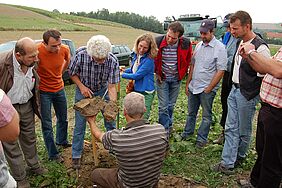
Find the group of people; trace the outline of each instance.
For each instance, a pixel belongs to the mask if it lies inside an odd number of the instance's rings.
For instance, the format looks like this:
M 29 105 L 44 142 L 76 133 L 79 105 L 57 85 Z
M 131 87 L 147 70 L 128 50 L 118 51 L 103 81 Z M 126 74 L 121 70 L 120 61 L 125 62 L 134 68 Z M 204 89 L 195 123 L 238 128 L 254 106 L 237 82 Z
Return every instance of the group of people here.
M 208 142 L 208 136 L 212 119 L 212 104 L 223 76 L 222 99 L 223 114 L 221 124 L 223 128 L 224 142 L 221 162 L 211 167 L 213 171 L 229 174 L 233 173 L 233 169 L 245 159 L 251 139 L 252 125 L 256 105 L 259 101 L 259 92 L 262 102 L 262 107 L 259 115 L 256 142 L 258 158 L 251 174 L 251 184 L 256 187 L 278 187 L 281 179 L 282 166 L 281 151 L 281 121 L 282 95 L 281 50 L 272 60 L 266 42 L 252 31 L 252 19 L 246 11 L 237 11 L 236 13 L 227 15 L 224 24 L 227 30 L 222 42 L 214 37 L 214 21 L 207 19 L 203 20 L 199 29 L 202 41 L 198 43 L 193 51 L 191 41 L 183 36 L 184 28 L 179 22 L 173 22 L 169 25 L 167 33 L 154 38 L 151 34 L 143 34 L 136 39 L 134 46 L 131 67 L 120 72 L 118 60 L 111 52 L 111 44 L 108 38 L 102 35 L 96 35 L 89 39 L 86 46 L 78 48 L 71 61 L 69 48 L 61 43 L 61 32 L 52 29 L 43 33 L 43 42 L 37 45 L 32 39 L 26 37 L 19 40 L 12 51 L 0 55 L 0 87 L 4 92 L 0 91 L 0 138 L 6 158 L 10 167 L 11 176 L 5 164 L 2 150 L 0 147 L 1 171 L 6 175 L 1 178 L 3 187 L 30 187 L 27 177 L 27 171 L 40 175 L 49 172 L 40 165 L 37 154 L 34 116 L 37 115 L 41 120 L 43 136 L 49 159 L 60 163 L 64 161 L 57 147 L 72 147 L 72 165 L 74 169 L 80 169 L 86 125 L 86 121 L 90 126 L 91 131 L 107 150 L 116 155 L 119 167 L 114 169 L 96 168 L 92 174 L 93 183 L 101 187 L 157 187 L 163 160 L 168 149 L 168 140 L 173 127 L 173 113 L 182 82 L 188 72 L 185 91 L 188 98 L 188 112 L 186 124 L 181 139 L 186 140 L 194 134 L 198 110 L 201 105 L 203 110 L 201 123 L 197 133 L 196 147 L 203 148 Z M 117 101 L 117 92 L 116 85 L 120 80 L 120 73 L 122 78 L 133 80 L 134 91 L 125 96 L 123 111 L 127 123 L 124 129 L 116 129 L 115 121 L 104 120 L 106 134 L 96 126 L 96 116 L 85 117 L 75 110 L 75 123 L 71 145 L 68 140 L 67 103 L 62 74 L 68 67 L 71 78 L 76 85 L 75 102 L 85 98 L 100 96 L 106 100 Z M 149 125 L 148 121 L 155 92 L 158 98 L 158 124 Z M 51 111 L 53 105 L 56 116 L 56 139 L 54 140 Z M 2 130 L 14 128 L 13 135 L 3 134 Z M 10 101 L 9 107 L 1 108 Z M 24 160 L 29 168 L 25 169 Z

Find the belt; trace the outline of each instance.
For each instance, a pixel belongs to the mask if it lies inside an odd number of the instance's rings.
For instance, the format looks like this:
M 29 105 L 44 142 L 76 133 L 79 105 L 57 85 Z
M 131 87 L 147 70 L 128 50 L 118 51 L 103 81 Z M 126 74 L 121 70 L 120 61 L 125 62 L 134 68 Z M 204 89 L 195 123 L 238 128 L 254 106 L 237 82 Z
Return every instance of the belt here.
M 241 88 L 240 87 L 239 83 L 236 83 L 232 82 L 232 83 L 235 87 L 235 88 L 239 89 L 237 88 Z

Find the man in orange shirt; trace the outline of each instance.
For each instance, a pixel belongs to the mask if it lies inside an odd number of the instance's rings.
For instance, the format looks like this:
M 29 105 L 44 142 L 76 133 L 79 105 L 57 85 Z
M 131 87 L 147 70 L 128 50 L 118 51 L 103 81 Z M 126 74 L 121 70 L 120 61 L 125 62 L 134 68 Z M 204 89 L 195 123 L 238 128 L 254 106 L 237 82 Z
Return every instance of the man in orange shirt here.
M 38 56 L 39 60 L 38 67 L 37 71 L 40 77 L 40 82 L 39 86 L 40 94 L 41 107 L 42 121 L 42 130 L 44 139 L 48 154 L 50 160 L 54 160 L 61 163 L 63 160 L 62 156 L 60 156 L 58 151 L 55 145 L 61 146 L 64 148 L 72 146 L 68 142 L 67 138 L 68 134 L 67 105 L 66 97 L 64 87 L 64 83 L 62 77 L 63 72 L 67 69 L 70 61 L 70 51 L 68 46 L 62 44 L 61 39 L 61 34 L 59 31 L 51 29 L 46 31 L 43 35 L 43 42 L 37 46 L 39 52 Z M 54 142 L 54 138 L 53 134 L 51 108 L 52 104 L 55 111 L 57 121 L 56 126 L 56 142 Z

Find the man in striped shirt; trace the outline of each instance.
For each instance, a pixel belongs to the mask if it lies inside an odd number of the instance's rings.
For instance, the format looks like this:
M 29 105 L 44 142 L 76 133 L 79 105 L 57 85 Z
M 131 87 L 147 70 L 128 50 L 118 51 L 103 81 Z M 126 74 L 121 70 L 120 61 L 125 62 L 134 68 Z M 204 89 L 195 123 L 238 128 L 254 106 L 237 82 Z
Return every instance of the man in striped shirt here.
M 90 125 L 92 134 L 100 141 L 102 142 L 105 149 L 109 150 L 117 156 L 118 168 L 107 169 L 97 168 L 92 172 L 92 179 L 95 185 L 99 187 L 124 188 L 130 187 L 135 188 L 140 187 L 144 187 L 148 188 L 157 187 L 160 174 L 160 172 L 165 155 L 168 148 L 168 142 L 166 132 L 163 126 L 159 124 L 152 124 L 154 125 L 147 124 L 143 117 L 146 108 L 145 107 L 144 96 L 136 92 L 132 92 L 124 97 L 124 113 L 127 123 L 126 127 L 122 130 L 115 129 L 106 133 L 101 132 L 97 127 L 95 123 L 96 116 L 86 118 Z
M 263 79 L 260 91 L 260 97 L 262 102 L 262 106 L 259 112 L 257 125 L 256 140 L 256 148 L 258 157 L 251 173 L 251 182 L 252 186 L 260 188 L 267 187 L 276 187 L 278 188 L 282 177 L 282 101 L 282 46 L 280 49 L 272 59 L 263 56 L 255 50 L 255 46 L 252 44 L 242 44 L 239 49 L 240 54 L 258 73 L 266 74 Z
M 91 38 L 88 42 L 86 47 L 82 47 L 76 50 L 76 54 L 72 61 L 70 65 L 70 76 L 71 78 L 77 86 L 76 88 L 75 101 L 76 102 L 80 101 L 81 99 L 96 96 L 104 97 L 104 99 L 113 101 L 117 101 L 117 97 L 116 84 L 120 81 L 119 72 L 119 64 L 117 59 L 111 52 L 111 44 L 108 38 L 102 35 L 96 35 Z M 75 111 L 75 126 L 73 135 L 72 148 L 72 152 L 73 168 L 76 169 L 80 168 L 80 160 L 83 148 L 84 139 L 86 124 L 86 119 L 81 115 L 79 111 Z M 107 131 L 115 129 L 115 121 L 110 121 L 104 120 L 105 127 Z

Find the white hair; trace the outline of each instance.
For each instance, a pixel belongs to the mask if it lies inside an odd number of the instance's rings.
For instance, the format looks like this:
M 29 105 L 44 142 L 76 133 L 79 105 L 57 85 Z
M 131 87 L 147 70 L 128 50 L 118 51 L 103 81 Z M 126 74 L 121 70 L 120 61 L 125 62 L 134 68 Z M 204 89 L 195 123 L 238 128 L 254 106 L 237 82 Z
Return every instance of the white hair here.
M 94 35 L 96 36 L 92 36 L 87 43 L 87 53 L 92 57 L 99 58 L 97 59 L 102 59 L 107 57 L 109 52 L 111 51 L 111 44 L 109 40 L 106 36 L 102 35 Z

